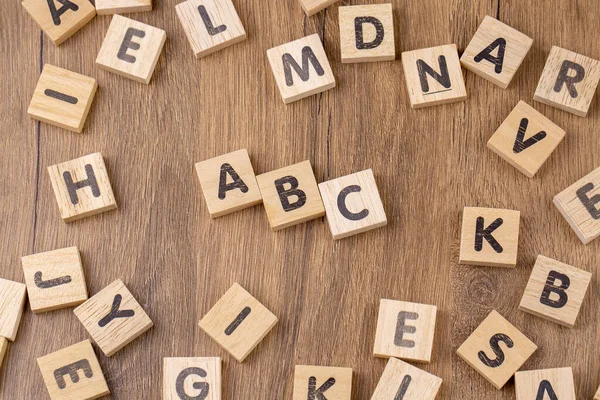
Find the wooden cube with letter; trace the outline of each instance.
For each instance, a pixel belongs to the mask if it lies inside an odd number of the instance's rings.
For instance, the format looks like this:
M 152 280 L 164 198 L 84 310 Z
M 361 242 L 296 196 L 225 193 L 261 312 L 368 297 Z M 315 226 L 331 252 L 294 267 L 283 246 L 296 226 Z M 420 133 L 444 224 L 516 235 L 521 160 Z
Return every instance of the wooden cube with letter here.
M 58 46 L 75 33 L 95 17 L 97 11 L 90 1 L 86 0 L 26 0 L 21 4 L 55 45 Z
M 295 368 L 293 394 L 292 400 L 322 399 L 333 400 L 351 400 L 352 384 L 352 368 L 332 367 L 304 365 L 297 365 Z
M 390 358 L 371 399 L 372 400 L 435 400 L 442 383 L 442 379 L 407 363 L 395 358 Z
M 335 3 L 340 0 L 299 0 L 301 5 L 307 16 L 311 16 L 315 14 L 329 6 Z
M 395 60 L 395 47 L 392 3 L 387 4 L 376 4 L 339 7 L 339 18 L 341 57 L 343 63 L 384 61 Z
M 577 400 L 575 393 L 575 389 L 572 368 L 570 367 L 562 368 L 522 371 L 516 372 L 515 377 L 516 400 L 536 400 L 540 399 Z
M 152 10 L 152 0 L 96 0 L 95 3 L 98 15 L 122 14 L 127 13 L 147 12 Z
M 0 278 L 0 337 L 4 337 L 10 341 L 15 341 L 20 324 L 26 299 L 26 285 L 22 283 L 8 280 Z
M 221 359 L 218 357 L 171 357 L 163 359 L 163 400 L 199 399 L 208 400 L 221 400 L 221 387 L 222 383 L 221 372 Z

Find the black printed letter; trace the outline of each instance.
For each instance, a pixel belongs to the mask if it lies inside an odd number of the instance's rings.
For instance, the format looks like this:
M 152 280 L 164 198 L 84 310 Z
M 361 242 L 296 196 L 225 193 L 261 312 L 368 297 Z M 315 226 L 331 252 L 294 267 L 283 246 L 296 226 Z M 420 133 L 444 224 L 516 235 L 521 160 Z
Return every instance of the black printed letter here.
M 42 289 L 50 288 L 61 285 L 66 284 L 71 282 L 71 276 L 68 275 L 48 280 L 44 281 L 42 278 L 42 271 L 37 271 L 34 276 L 34 282 L 36 286 Z
M 538 389 L 536 400 L 544 400 L 544 395 L 547 391 L 549 399 L 552 400 L 558 400 L 558 398 L 555 392 L 554 391 L 552 386 L 549 381 L 545 380 L 542 380 Z
M 224 163 L 221 167 L 220 172 L 220 176 L 218 192 L 218 198 L 222 200 L 226 198 L 226 192 L 230 190 L 239 189 L 243 193 L 247 193 L 249 189 L 243 180 L 239 176 L 229 163 Z M 227 174 L 229 174 L 234 182 L 227 184 Z
M 77 5 L 68 0 L 55 0 L 62 4 L 61 8 L 57 10 L 54 3 L 54 0 L 47 0 L 48 5 L 52 18 L 53 22 L 55 26 L 60 26 L 61 22 L 60 16 L 69 10 L 76 11 L 80 8 Z
M 483 239 L 485 238 L 492 247 L 498 254 L 504 252 L 502 247 L 496 240 L 492 235 L 492 232 L 504 223 L 502 218 L 498 218 L 493 222 L 486 228 L 484 229 L 484 217 L 478 217 L 476 221 L 475 244 L 475 251 L 481 251 L 483 247 Z
M 402 337 L 404 333 L 416 333 L 416 327 L 408 325 L 406 325 L 406 320 L 416 320 L 419 318 L 419 314 L 414 312 L 408 312 L 402 311 L 398 313 L 396 329 L 394 340 L 394 344 L 397 346 L 411 348 L 415 347 L 415 342 L 411 340 L 406 340 Z
M 405 375 L 402 381 L 398 391 L 395 396 L 393 400 L 403 400 L 405 395 L 412 380 L 412 377 L 409 375 Z
M 301 68 L 291 54 L 287 53 L 283 54 L 282 59 L 286 84 L 288 86 L 293 86 L 293 79 L 291 71 L 291 68 L 293 68 L 302 81 L 308 81 L 309 77 L 309 61 L 311 62 L 318 76 L 323 76 L 325 72 L 322 67 L 313 51 L 309 46 L 305 46 L 302 50 L 302 66 Z
M 568 296 L 566 292 L 570 285 L 570 278 L 566 275 L 553 270 L 549 272 L 540 300 L 542 304 L 555 308 L 561 308 L 565 306 L 568 300 Z M 552 292 L 559 296 L 558 300 L 554 300 L 550 299 Z M 560 286 L 556 286 L 555 283 L 557 279 L 561 282 Z
M 383 25 L 380 20 L 374 17 L 370 16 L 366 16 L 364 17 L 356 17 L 354 21 L 355 27 L 355 34 L 356 48 L 360 50 L 367 49 L 372 49 L 378 47 L 382 42 L 384 38 L 384 29 Z M 363 23 L 368 23 L 372 24 L 375 28 L 376 32 L 376 37 L 370 42 L 365 43 L 363 35 L 364 35 L 363 28 Z
M 520 124 L 514 144 L 513 149 L 513 153 L 517 154 L 525 150 L 531 146 L 542 140 L 546 137 L 546 131 L 541 131 L 524 141 L 525 134 L 528 126 L 528 122 L 529 122 L 527 118 L 522 118 Z
M 66 382 L 64 378 L 65 375 L 69 375 L 72 383 L 78 383 L 80 378 L 77 371 L 81 369 L 84 373 L 85 377 L 89 378 L 93 378 L 93 372 L 90 365 L 89 360 L 83 359 L 70 364 L 59 368 L 54 371 L 54 377 L 60 390 L 66 388 Z
M 448 90 L 451 86 L 451 83 L 446 61 L 445 56 L 441 55 L 437 58 L 440 65 L 440 73 L 438 73 L 422 60 L 421 59 L 417 60 L 417 65 L 421 87 L 422 91 L 425 93 L 429 92 L 429 86 L 427 78 L 427 73 L 431 76 L 444 87 Z
M 330 378 L 317 389 L 316 388 L 316 377 L 310 377 L 308 385 L 308 393 L 307 400 L 327 400 L 327 398 L 322 394 L 326 391 L 336 383 L 336 381 L 334 378 Z
M 141 44 L 131 41 L 134 36 L 142 38 L 146 37 L 144 31 L 129 27 L 127 30 L 118 52 L 117 57 L 122 60 L 129 63 L 136 63 L 136 57 L 126 53 L 128 49 L 138 50 Z
M 279 179 L 275 180 L 274 184 L 275 184 L 283 209 L 287 212 L 292 211 L 301 207 L 306 203 L 306 195 L 304 191 L 298 189 L 299 182 L 295 177 L 291 176 L 286 176 Z M 298 199 L 295 203 L 290 203 L 288 198 L 295 195 Z M 290 185 L 289 189 L 284 189 L 286 184 Z
M 113 319 L 120 318 L 126 318 L 133 317 L 135 314 L 134 310 L 119 310 L 120 305 L 122 300 L 122 296 L 118 293 L 114 298 L 112 306 L 110 312 L 98 322 L 99 327 L 103 327 L 110 323 Z
M 100 189 L 97 182 L 93 168 L 90 164 L 85 164 L 85 170 L 88 178 L 77 182 L 73 182 L 72 176 L 70 172 L 66 171 L 62 174 L 65 181 L 71 202 L 73 205 L 78 204 L 79 200 L 77 194 L 77 190 L 89 186 L 91 190 L 94 197 L 100 197 Z
M 346 206 L 346 198 L 350 193 L 359 192 L 361 191 L 361 187 L 357 185 L 352 185 L 345 188 L 340 192 L 338 196 L 337 201 L 338 208 L 341 214 L 346 218 L 353 221 L 357 221 L 366 218 L 369 214 L 369 209 L 364 209 L 357 213 L 354 213 L 348 210 Z
M 484 351 L 479 351 L 478 354 L 480 361 L 489 367 L 494 368 L 498 367 L 503 364 L 505 359 L 505 355 L 503 351 L 499 346 L 499 342 L 504 342 L 509 349 L 513 347 L 514 343 L 512 339 L 508 336 L 504 334 L 495 334 L 489 341 L 491 347 L 496 356 L 496 359 L 491 359 L 486 355 Z
M 192 375 L 196 375 L 202 378 L 206 378 L 207 374 L 203 369 L 195 367 L 190 367 L 183 370 L 178 376 L 176 380 L 176 391 L 181 400 L 205 400 L 208 396 L 210 388 L 209 384 L 205 382 L 194 382 L 192 386 L 195 389 L 200 391 L 199 395 L 194 396 L 190 396 L 185 392 L 185 388 L 184 384 L 187 377 Z
M 474 61 L 478 63 L 485 59 L 495 65 L 495 72 L 499 75 L 502 71 L 505 51 L 506 45 L 506 40 L 503 38 L 498 38 L 487 47 L 474 57 Z M 498 48 L 498 53 L 496 57 L 492 56 L 491 54 L 497 46 Z
M 201 4 L 198 8 L 198 10 L 200 14 L 204 24 L 209 34 L 209 35 L 213 36 L 226 30 L 227 29 L 226 25 L 223 24 L 216 27 L 214 27 L 211 19 L 207 12 L 205 7 Z
M 562 65 L 553 89 L 558 94 L 561 90 L 563 85 L 567 85 L 566 86 L 569 93 L 572 98 L 578 98 L 578 93 L 575 84 L 582 81 L 585 76 L 585 72 L 584 68 L 580 65 L 571 61 L 565 60 Z M 574 70 L 576 75 L 572 76 L 569 75 L 570 70 Z
M 586 208 L 590 215 L 596 220 L 600 219 L 600 210 L 595 207 L 595 203 L 596 204 L 600 203 L 600 195 L 598 194 L 591 197 L 588 197 L 587 193 L 595 189 L 593 183 L 588 183 L 579 189 L 578 189 L 576 193 L 579 199 L 583 204 Z
M 249 307 L 245 307 L 229 326 L 224 331 L 227 336 L 230 336 L 238 327 L 248 316 L 251 312 L 251 308 Z

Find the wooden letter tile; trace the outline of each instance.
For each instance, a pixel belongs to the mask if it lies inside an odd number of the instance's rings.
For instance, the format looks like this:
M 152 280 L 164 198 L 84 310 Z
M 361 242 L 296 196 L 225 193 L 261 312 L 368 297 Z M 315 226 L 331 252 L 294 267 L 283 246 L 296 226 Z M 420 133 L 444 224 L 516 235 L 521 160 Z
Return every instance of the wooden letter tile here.
M 574 382 L 572 368 L 561 368 L 538 370 L 524 371 L 516 372 L 515 377 L 516 400 L 550 399 L 571 400 L 577 400 L 575 393 Z
M 88 299 L 88 295 L 81 258 L 77 247 L 70 247 L 22 257 L 22 262 L 30 305 L 33 312 L 37 313 L 60 309 L 81 304 Z
M 293 400 L 321 399 L 325 398 L 328 400 L 350 400 L 352 387 L 352 368 L 331 367 L 300 365 L 296 365 L 295 370 L 293 396 Z
M 246 39 L 246 32 L 231 0 L 188 0 L 176 6 L 176 12 L 196 57 L 202 57 L 237 43 Z
M 591 279 L 592 274 L 555 260 L 539 255 L 533 269 L 519 307 L 523 311 L 549 320 L 562 325 L 573 328 Z
M 565 134 L 564 130 L 556 125 L 546 117 L 523 101 L 520 101 L 486 144 L 489 148 L 528 177 L 532 178 L 562 140 Z
M 490 16 L 485 16 L 475 35 L 467 47 L 460 60 L 462 66 L 505 90 L 532 46 L 533 39 Z
M 586 116 L 600 79 L 600 62 L 594 59 L 554 46 L 551 50 L 534 95 L 534 100 L 556 107 L 582 117 Z
M 595 395 L 594 394 L 594 399 L 592 400 L 600 400 L 600 387 L 599 387 Z
M 200 328 L 205 331 L 208 335 L 233 356 L 237 361 L 242 362 L 271 330 L 278 321 L 277 317 L 239 285 L 235 283 L 218 301 L 212 309 L 203 317 L 199 323 Z
M 459 348 L 457 354 L 496 388 L 501 389 L 506 383 L 535 351 L 538 347 L 498 313 L 494 310 L 488 316 Z
M 374 347 L 374 356 L 384 358 L 395 357 L 416 362 L 430 363 L 431 359 L 437 310 L 437 306 L 382 299 L 381 298 Z
M 199 399 L 208 400 L 221 400 L 221 359 L 218 357 L 191 357 L 185 358 L 164 358 L 163 371 L 163 400 Z
M 197 163 L 195 167 L 211 217 L 214 218 L 253 206 L 262 203 L 262 197 L 248 153 L 246 149 L 243 149 Z
M 283 101 L 287 104 L 335 87 L 335 79 L 321 41 L 317 33 L 267 50 L 267 56 Z
M 37 362 L 42 374 L 44 382 L 52 400 L 90 400 L 99 398 L 110 393 L 99 363 L 89 340 L 85 340 L 79 343 L 39 358 Z
M 339 239 L 387 225 L 387 218 L 378 191 L 372 169 L 363 171 L 318 184 L 326 212 L 328 222 L 334 239 Z
M 570 186 L 555 196 L 553 202 L 573 229 L 582 242 L 586 244 L 600 236 L 600 167 L 599 167 Z
M 395 358 L 390 358 L 372 397 L 371 400 L 434 400 L 439 390 L 442 383 L 442 379 L 438 377 Z
M 57 46 L 70 37 L 96 16 L 96 10 L 92 4 L 87 0 L 26 0 L 21 4 L 50 39 Z
M 96 343 L 108 358 L 152 327 L 153 323 L 139 304 L 120 279 L 118 279 L 92 297 L 73 311 Z
M 402 62 L 410 101 L 412 109 L 466 100 L 467 96 L 463 76 L 456 46 L 452 44 L 418 50 L 402 52 Z
M 28 114 L 31 118 L 75 132 L 81 133 L 97 89 L 97 84 L 95 79 L 47 64 L 45 65 L 28 108 Z
M 382 61 L 395 60 L 395 48 L 392 3 L 387 4 L 379 4 L 339 7 L 339 17 L 341 52 L 342 63 Z
M 62 219 L 68 222 L 118 208 L 116 203 L 101 153 L 94 153 L 83 157 L 48 167 L 50 178 Z
M 142 12 L 147 12 L 152 10 L 152 0 L 95 0 L 97 15 L 107 15 L 119 13 L 120 14 Z
M 4 337 L 0 336 L 0 371 L 8 348 L 8 339 L 7 339 Z
M 119 15 L 114 15 L 96 61 L 100 68 L 110 71 L 136 81 L 149 84 L 154 70 L 159 58 L 166 40 L 166 32 L 162 30 Z
M 472 265 L 515 268 L 517 259 L 520 216 L 519 211 L 501 209 L 470 207 L 465 207 L 463 211 L 461 241 L 459 263 Z
M 0 278 L 0 336 L 6 338 L 11 341 L 15 340 L 22 316 L 26 295 L 26 285 L 21 283 Z
M 331 5 L 337 2 L 339 0 L 300 0 L 301 5 L 307 16 L 311 16 Z

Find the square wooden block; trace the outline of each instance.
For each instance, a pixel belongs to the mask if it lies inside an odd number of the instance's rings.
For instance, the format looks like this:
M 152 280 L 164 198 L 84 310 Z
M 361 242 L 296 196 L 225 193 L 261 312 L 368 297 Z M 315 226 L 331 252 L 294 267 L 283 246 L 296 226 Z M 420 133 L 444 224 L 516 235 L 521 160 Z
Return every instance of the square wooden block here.
M 452 44 L 418 50 L 402 52 L 402 61 L 407 88 L 411 106 L 414 109 L 466 100 L 467 96 L 463 76 L 456 46 Z
M 112 20 L 96 60 L 96 62 L 100 68 L 148 85 L 150 81 L 166 40 L 166 35 L 165 31 L 119 15 L 115 14 Z
M 532 46 L 533 39 L 490 16 L 485 16 L 477 31 L 460 59 L 461 65 L 467 69 L 500 87 L 506 89 Z
M 371 400 L 434 400 L 439 390 L 442 383 L 442 379 L 438 377 L 395 358 L 390 358 L 376 388 Z
M 543 103 L 556 107 L 582 117 L 586 116 L 600 79 L 600 61 L 554 46 L 550 52 L 534 95 L 534 100 Z
M 577 400 L 575 393 L 574 382 L 572 368 L 559 368 L 516 372 L 515 377 L 516 400 L 550 399 L 571 400 Z
M 189 0 L 176 5 L 176 12 L 185 33 L 189 41 L 195 56 L 202 57 L 237 43 L 246 39 L 246 33 L 242 23 L 231 0 Z
M 0 278 L 0 336 L 6 338 L 11 341 L 15 340 L 20 323 L 26 298 L 26 285 L 22 283 L 12 281 Z
M 81 133 L 95 95 L 98 86 L 95 79 L 47 64 L 45 65 L 28 108 L 28 114 L 30 118 L 63 128 L 74 132 Z
M 517 105 L 507 117 L 487 143 L 487 147 L 528 177 L 532 178 L 565 136 L 565 131 L 522 100 Z
M 119 13 L 120 14 L 142 12 L 147 12 L 152 10 L 152 0 L 95 0 L 97 15 L 107 15 Z
M 163 367 L 163 400 L 199 399 L 208 400 L 221 400 L 221 359 L 218 357 L 182 357 L 180 358 L 164 358 Z
M 88 299 L 88 294 L 80 254 L 77 247 L 70 247 L 21 257 L 30 306 L 34 313 L 38 313 L 65 308 L 81 304 Z
M 465 264 L 495 267 L 504 267 L 515 268 L 517 260 L 520 216 L 520 211 L 489 208 L 465 207 L 463 211 L 459 264 Z
M 555 196 L 553 201 L 556 206 L 583 243 L 587 244 L 599 236 L 600 236 L 600 166 Z
M 383 358 L 394 357 L 415 362 L 429 363 L 431 359 L 435 330 L 435 326 L 437 310 L 437 306 L 384 299 L 381 299 L 377 324 L 374 348 L 374 356 Z
M 263 203 L 262 197 L 248 153 L 246 148 L 197 163 L 195 167 L 209 211 L 211 217 L 214 218 Z
M 96 399 L 111 393 L 104 378 L 102 370 L 89 340 L 85 340 L 79 343 L 39 358 L 37 360 L 46 387 L 52 400 L 89 400 Z
M 372 170 L 368 169 L 363 171 L 318 184 L 330 229 L 334 239 L 340 239 L 387 225 L 387 219 Z
M 235 283 L 218 301 L 200 321 L 198 326 L 222 347 L 230 353 L 237 361 L 242 362 L 271 330 L 278 321 L 277 317 L 239 285 Z
M 335 79 L 321 41 L 317 33 L 267 50 L 267 56 L 283 101 L 287 104 L 335 87 Z
M 599 387 L 595 395 L 594 394 L 594 399 L 592 400 L 600 400 L 600 387 Z
M 75 33 L 95 17 L 97 11 L 92 4 L 87 0 L 64 0 L 60 1 L 40 0 L 26 0 L 21 3 L 26 10 L 55 45 L 59 45 Z
M 533 269 L 526 288 L 519 306 L 519 310 L 538 316 L 567 327 L 573 328 L 593 274 L 544 256 L 539 255 Z
M 102 155 L 98 153 L 94 153 L 69 161 L 48 167 L 50 178 L 61 216 L 65 223 L 118 208 L 117 206 Z
M 297 365 L 295 369 L 293 395 L 293 400 L 321 399 L 334 400 L 350 400 L 352 388 L 352 368 Z
M 121 280 L 119 278 L 75 309 L 74 313 L 103 352 L 108 358 L 152 327 L 153 323 L 145 312 Z
M 341 53 L 341 58 L 343 63 L 363 62 L 386 61 L 395 59 L 395 47 L 392 3 L 387 4 L 379 4 L 339 7 L 339 18 Z
M 263 199 L 264 205 L 272 230 L 275 231 L 321 217 L 326 214 L 310 161 L 309 160 L 257 176 L 257 180 Z
M 506 383 L 535 351 L 538 347 L 497 312 L 493 310 L 479 326 L 459 348 L 457 354 L 496 388 L 501 389 Z
M 337 2 L 339 0 L 299 0 L 301 5 L 307 16 L 311 16 L 331 5 Z
M 5 356 L 8 349 L 8 339 L 7 339 L 4 337 L 0 336 L 0 369 L 1 369 L 3 362 Z

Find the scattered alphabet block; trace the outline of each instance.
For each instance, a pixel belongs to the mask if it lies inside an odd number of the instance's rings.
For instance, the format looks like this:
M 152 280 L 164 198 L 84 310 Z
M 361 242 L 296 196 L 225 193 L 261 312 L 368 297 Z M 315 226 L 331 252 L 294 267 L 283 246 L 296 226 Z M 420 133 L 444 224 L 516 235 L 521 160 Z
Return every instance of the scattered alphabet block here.
M 317 33 L 267 50 L 267 56 L 283 101 L 287 104 L 335 87 L 335 79 L 321 41 Z
M 378 4 L 339 7 L 339 15 L 341 58 L 343 63 L 384 61 L 395 60 L 395 48 L 392 3 Z
M 326 212 L 327 218 L 332 235 L 334 239 L 340 239 L 387 225 L 387 219 L 372 170 L 370 169 L 325 182 L 319 183 L 319 189 Z
M 81 133 L 95 95 L 98 86 L 95 79 L 47 64 L 45 64 L 29 106 L 28 111 L 28 117 L 75 132 Z
M 377 324 L 374 348 L 374 356 L 383 358 L 394 357 L 415 362 L 429 363 L 431 359 L 437 310 L 437 306 L 384 299 L 381 299 Z
M 147 12 L 152 10 L 152 0 L 96 0 L 95 4 L 97 13 L 99 15 L 122 14 L 126 13 Z
M 79 250 L 75 246 L 21 257 L 31 310 L 35 313 L 39 313 L 78 305 L 89 299 Z
M 15 340 L 20 323 L 26 298 L 26 285 L 21 283 L 0 278 L 0 337 L 3 337 L 11 341 Z
M 202 57 L 237 43 L 246 39 L 246 33 L 241 21 L 231 0 L 188 0 L 176 6 L 176 12 L 185 33 L 196 57 Z
M 97 11 L 92 4 L 87 0 L 26 0 L 21 4 L 55 45 L 58 46 L 75 33 L 95 17 Z
M 528 177 L 532 178 L 565 136 L 565 131 L 522 100 L 517 105 L 507 117 L 487 143 L 487 147 Z
M 116 14 L 112 18 L 111 23 L 96 60 L 96 62 L 100 68 L 148 85 L 150 81 L 166 40 L 166 35 L 165 31 Z
M 463 76 L 456 46 L 455 44 L 404 52 L 402 54 L 402 61 L 407 88 L 410 102 L 413 109 L 466 100 L 467 96 Z
M 352 387 L 352 368 L 331 367 L 300 365 L 296 365 L 295 370 L 293 396 L 293 400 L 321 399 L 325 398 L 328 400 L 350 400 Z
M 520 212 L 512 210 L 472 207 L 465 207 L 463 211 L 462 228 L 459 263 L 472 265 L 515 268 L 517 259 L 520 218 Z
M 599 387 L 595 395 L 594 394 L 594 399 L 592 400 L 600 400 L 600 387 Z
M 98 153 L 94 153 L 69 161 L 48 167 L 50 178 L 61 216 L 65 223 L 118 208 L 117 206 L 102 155 Z
M 311 16 L 315 14 L 329 6 L 337 2 L 339 0 L 300 0 L 301 5 L 307 16 Z
M 574 382 L 572 368 L 563 368 L 523 371 L 516 372 L 515 377 L 516 400 L 549 399 L 572 400 L 577 400 L 575 393 Z
M 506 383 L 535 351 L 538 347 L 497 312 L 493 310 L 479 326 L 459 348 L 457 354 L 496 388 L 501 389 Z
M 109 285 L 74 310 L 76 316 L 84 326 L 95 342 L 107 357 L 111 356 L 152 327 L 153 323 L 145 312 L 121 280 L 118 279 Z
M 278 321 L 277 317 L 239 285 L 235 283 L 218 301 L 215 305 L 199 322 L 199 326 L 203 330 L 222 347 L 230 353 L 237 361 L 242 362 L 271 330 Z
M 323 216 L 325 211 L 310 161 L 302 162 L 257 176 L 257 181 L 262 195 L 264 206 L 273 232 Z
M 519 307 L 522 311 L 532 314 L 570 328 L 574 326 L 576 320 L 591 279 L 592 274 L 550 258 L 539 255 L 533 269 Z
M 211 217 L 214 218 L 262 203 L 262 197 L 248 153 L 246 149 L 243 149 L 197 163 L 195 167 Z
M 550 52 L 534 95 L 534 100 L 560 109 L 582 117 L 586 116 L 600 79 L 600 61 L 554 46 Z
M 2 367 L 3 361 L 7 351 L 8 347 L 8 339 L 4 337 L 0 336 L 0 368 Z
M 102 370 L 89 340 L 85 340 L 79 343 L 39 358 L 37 360 L 46 387 L 52 400 L 89 400 L 96 399 L 111 393 L 104 378 Z
M 376 388 L 371 400 L 434 400 L 439 390 L 442 383 L 442 379 L 438 377 L 395 358 L 390 358 Z
M 600 166 L 555 196 L 553 201 L 556 206 L 583 243 L 587 244 L 599 236 L 600 236 Z
M 163 400 L 199 399 L 208 400 L 221 400 L 221 359 L 218 357 L 182 357 L 180 358 L 164 358 L 163 373 Z
M 533 43 L 533 39 L 490 16 L 485 16 L 477 31 L 460 59 L 461 65 L 465 68 L 500 87 L 506 89 L 529 51 Z

